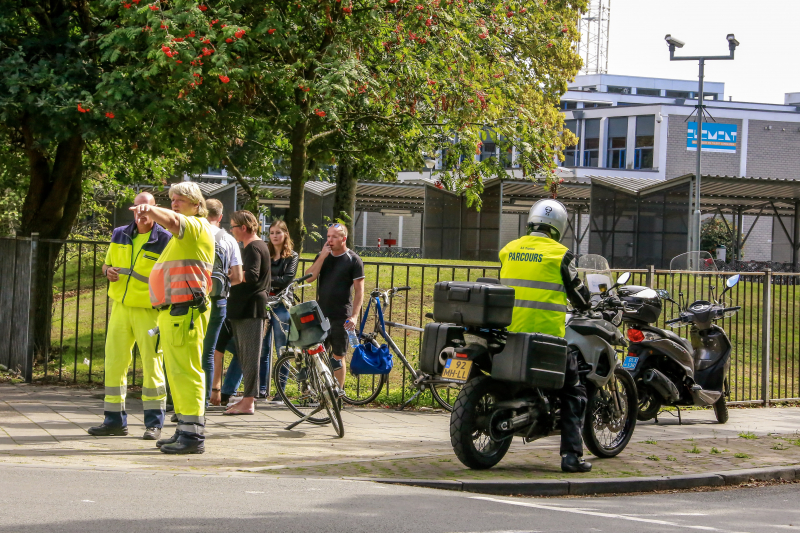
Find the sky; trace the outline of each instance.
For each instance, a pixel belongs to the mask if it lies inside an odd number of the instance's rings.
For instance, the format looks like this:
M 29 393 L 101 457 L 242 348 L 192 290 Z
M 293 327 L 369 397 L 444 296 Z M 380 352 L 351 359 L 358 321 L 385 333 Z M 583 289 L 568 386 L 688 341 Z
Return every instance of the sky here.
M 740 43 L 733 61 L 706 61 L 705 81 L 725 82 L 725 97 L 733 96 L 733 101 L 775 103 L 784 103 L 784 92 L 800 92 L 800 70 L 798 64 L 800 0 L 611 0 L 611 11 L 608 74 L 697 80 L 698 65 L 696 61 L 670 62 L 664 35 L 669 34 L 687 43 L 676 55 L 728 55 L 726 35 L 733 32 Z

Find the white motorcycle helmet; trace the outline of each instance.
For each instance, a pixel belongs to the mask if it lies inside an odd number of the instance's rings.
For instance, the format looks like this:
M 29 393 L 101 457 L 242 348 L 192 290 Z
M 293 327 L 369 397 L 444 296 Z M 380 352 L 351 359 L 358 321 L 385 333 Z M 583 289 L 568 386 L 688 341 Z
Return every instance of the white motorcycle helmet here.
M 527 221 L 527 227 L 529 232 L 540 232 L 548 235 L 556 241 L 560 241 L 566 230 L 568 225 L 568 214 L 565 206 L 559 201 L 552 199 L 544 199 L 536 202 L 530 209 Z

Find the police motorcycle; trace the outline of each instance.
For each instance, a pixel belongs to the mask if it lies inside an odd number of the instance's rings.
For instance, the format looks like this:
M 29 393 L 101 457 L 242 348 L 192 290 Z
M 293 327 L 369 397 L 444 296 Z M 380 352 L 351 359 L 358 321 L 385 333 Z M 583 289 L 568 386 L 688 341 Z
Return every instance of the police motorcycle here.
M 630 347 L 623 363 L 635 380 L 639 397 L 639 421 L 654 419 L 664 405 L 676 406 L 680 417 L 680 406 L 713 406 L 717 421 L 724 424 L 729 419 L 726 398 L 731 393 L 728 381 L 732 345 L 724 329 L 713 322 L 717 320 L 733 316 L 741 306 L 727 306 L 723 296 L 739 282 L 739 274 L 727 278 L 725 288 L 719 296 L 714 295 L 714 285 L 709 286 L 710 300 L 698 300 L 689 305 L 675 302 L 667 290 L 654 290 L 646 287 L 628 286 L 620 290 L 621 299 L 626 302 L 626 310 L 623 315 Z M 717 273 L 717 268 L 709 252 L 690 252 L 676 257 L 670 263 L 671 272 L 688 271 Z M 690 327 L 688 340 L 672 332 L 653 326 L 661 312 L 661 299 L 678 305 L 679 315 L 665 323 L 672 328 Z M 678 299 L 683 302 L 683 292 Z
M 501 285 L 494 278 L 480 278 L 475 282 L 438 282 L 434 290 L 434 322 L 426 326 L 421 357 L 433 361 L 443 380 L 466 384 L 459 393 L 450 420 L 451 444 L 459 460 L 470 469 L 486 469 L 496 465 L 508 451 L 513 437 L 520 436 L 525 443 L 560 433 L 560 407 L 559 390 L 563 387 L 569 349 L 579 352 L 579 378 L 587 386 L 588 405 L 583 431 L 584 444 L 596 457 L 614 457 L 625 448 L 635 427 L 638 401 L 635 385 L 629 374 L 619 367 L 615 347 L 627 344 L 617 326 L 621 323 L 622 304 L 613 292 L 615 288 L 629 279 L 630 273 L 623 274 L 614 286 L 606 259 L 599 256 L 586 256 L 578 262 L 579 271 L 595 290 L 590 311 L 569 314 L 565 338 L 542 334 L 508 332 L 514 306 L 514 288 Z

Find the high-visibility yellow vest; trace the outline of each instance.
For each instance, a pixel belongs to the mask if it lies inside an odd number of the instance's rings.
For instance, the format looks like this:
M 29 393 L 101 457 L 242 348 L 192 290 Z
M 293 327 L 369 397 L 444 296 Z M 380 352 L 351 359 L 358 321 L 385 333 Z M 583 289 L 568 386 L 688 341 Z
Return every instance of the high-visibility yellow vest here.
M 181 215 L 181 230 L 167 245 L 149 276 L 150 300 L 152 306 L 158 308 L 174 304 L 192 302 L 193 292 L 200 292 L 207 297 L 211 288 L 211 279 L 215 250 L 214 238 L 209 224 L 205 218 Z
M 133 239 L 137 231 L 137 225 L 133 222 L 127 226 L 118 227 L 113 231 L 112 238 L 105 260 L 106 265 L 119 268 L 119 280 L 109 284 L 108 295 L 115 301 L 131 307 L 151 308 L 148 284 L 149 277 L 152 270 L 171 238 L 171 234 L 158 224 L 154 224 L 148 240 L 134 257 Z
M 540 333 L 564 337 L 567 306 L 568 302 L 561 274 L 561 265 L 568 248 L 550 238 L 539 236 L 524 236 L 509 243 L 500 251 L 499 256 L 502 266 L 500 274 L 501 283 L 515 288 L 515 303 L 512 320 L 508 330 L 513 332 Z

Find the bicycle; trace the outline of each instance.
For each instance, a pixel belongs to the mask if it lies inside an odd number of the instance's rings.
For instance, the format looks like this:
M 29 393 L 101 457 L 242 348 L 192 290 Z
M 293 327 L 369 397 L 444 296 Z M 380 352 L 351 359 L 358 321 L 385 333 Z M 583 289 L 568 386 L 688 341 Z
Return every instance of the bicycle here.
M 402 363 L 411 375 L 413 385 L 418 391 L 397 409 L 402 410 L 426 390 L 430 390 L 433 397 L 444 409 L 451 411 L 459 392 L 463 385 L 426 374 L 413 368 L 403 353 L 386 331 L 386 325 L 423 333 L 424 329 L 416 327 L 384 320 L 382 307 L 388 307 L 391 299 L 395 297 L 397 293 L 411 290 L 407 285 L 386 290 L 377 288 L 372 291 L 367 307 L 362 316 L 358 338 L 363 342 L 371 342 L 376 348 L 380 346 L 376 339 L 381 336 L 392 351 Z M 372 389 L 368 392 L 369 386 L 362 385 L 361 380 L 362 375 L 354 375 L 348 372 L 345 383 L 343 400 L 347 403 L 353 405 L 364 405 L 376 400 L 384 385 L 388 383 L 389 375 L 372 375 Z M 375 326 L 373 332 L 363 334 L 373 301 L 374 307 Z M 352 357 L 352 353 L 349 349 L 346 358 L 346 364 Z M 361 395 L 363 389 L 365 395 Z
M 339 389 L 328 364 L 327 350 L 324 343 L 329 331 L 328 321 L 322 314 L 315 300 L 295 305 L 297 298 L 292 291 L 296 284 L 309 279 L 309 274 L 293 281 L 272 300 L 268 304 L 270 308 L 282 303 L 290 313 L 291 323 L 287 346 L 282 347 L 273 369 L 273 379 L 277 387 L 277 392 L 286 406 L 301 419 L 287 426 L 285 430 L 290 430 L 303 422 L 307 422 L 318 425 L 332 424 L 338 437 L 343 437 L 344 431 L 340 410 Z M 322 410 L 327 412 L 327 417 L 314 416 Z

